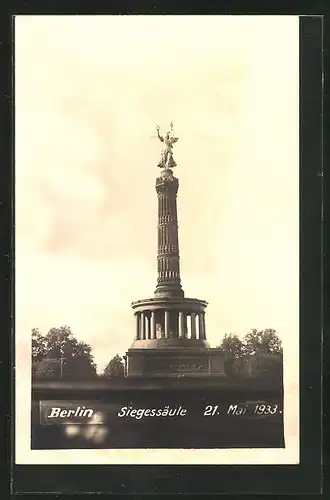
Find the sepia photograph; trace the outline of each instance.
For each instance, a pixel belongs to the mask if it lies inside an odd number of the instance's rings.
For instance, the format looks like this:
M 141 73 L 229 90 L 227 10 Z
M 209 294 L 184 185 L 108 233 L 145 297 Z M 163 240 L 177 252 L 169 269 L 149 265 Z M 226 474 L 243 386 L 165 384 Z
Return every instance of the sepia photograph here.
M 299 464 L 299 16 L 48 15 L 15 16 L 15 387 L 15 451 L 17 464 Z

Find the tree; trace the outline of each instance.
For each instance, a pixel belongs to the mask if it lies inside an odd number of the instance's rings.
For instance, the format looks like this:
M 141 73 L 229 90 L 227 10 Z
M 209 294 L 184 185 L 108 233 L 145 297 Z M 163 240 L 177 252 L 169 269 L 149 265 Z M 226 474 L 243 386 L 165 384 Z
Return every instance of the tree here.
M 35 328 L 32 332 L 32 345 L 33 373 L 38 378 L 48 378 L 51 376 L 65 380 L 84 379 L 89 379 L 96 376 L 96 367 L 93 357 L 91 353 L 92 349 L 89 345 L 76 339 L 68 326 L 63 326 L 59 328 L 51 328 L 48 333 L 44 336 Z
M 226 334 L 224 337 L 220 346 L 226 356 L 234 359 L 238 359 L 242 357 L 243 353 L 243 343 L 237 335 L 232 333 L 230 334 Z
M 229 375 L 237 375 L 250 374 L 266 376 L 277 377 L 281 375 L 283 362 L 282 355 L 282 346 L 281 341 L 274 329 L 268 329 L 262 330 L 252 329 L 242 340 L 235 334 L 226 334 L 222 341 L 221 345 L 225 358 L 225 372 Z
M 33 362 L 37 362 L 41 360 L 46 357 L 46 349 L 47 351 L 45 337 L 42 335 L 38 329 L 34 328 L 33 330 L 32 328 L 32 360 Z
M 224 337 L 220 346 L 221 347 L 225 357 L 225 372 L 230 375 L 239 370 L 240 366 L 242 363 L 244 356 L 244 347 L 243 343 L 240 339 L 236 334 L 226 334 Z
M 104 370 L 103 375 L 105 378 L 124 377 L 125 373 L 125 370 L 123 360 L 118 354 L 112 358 L 107 365 Z
M 261 330 L 253 329 L 243 338 L 244 346 L 244 350 L 250 366 L 250 372 L 252 375 L 270 378 L 274 380 L 278 380 L 282 378 L 283 366 L 283 356 L 282 343 L 274 329 L 269 329 Z
M 282 343 L 274 329 L 269 329 L 261 330 L 253 329 L 248 333 L 246 334 L 243 340 L 244 346 L 244 350 L 247 356 L 257 353 L 267 355 L 282 355 Z

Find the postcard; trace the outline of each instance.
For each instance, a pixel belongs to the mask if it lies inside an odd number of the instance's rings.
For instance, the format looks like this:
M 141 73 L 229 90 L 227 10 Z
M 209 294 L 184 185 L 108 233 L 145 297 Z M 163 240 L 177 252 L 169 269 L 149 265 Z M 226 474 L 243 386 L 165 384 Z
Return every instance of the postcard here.
M 15 231 L 16 237 L 15 334 L 16 357 L 15 364 L 15 461 L 20 464 L 299 464 L 299 16 L 131 16 L 17 15 L 15 21 Z

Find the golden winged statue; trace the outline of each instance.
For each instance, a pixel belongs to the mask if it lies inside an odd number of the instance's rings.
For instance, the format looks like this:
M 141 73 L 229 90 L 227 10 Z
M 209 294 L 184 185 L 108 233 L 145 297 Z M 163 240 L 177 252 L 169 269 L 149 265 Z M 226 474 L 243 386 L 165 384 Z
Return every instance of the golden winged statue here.
M 157 167 L 164 168 L 172 168 L 176 166 L 176 164 L 173 158 L 173 154 L 172 150 L 173 148 L 173 144 L 179 140 L 179 138 L 174 136 L 173 131 L 173 124 L 171 121 L 170 127 L 170 131 L 165 134 L 165 136 L 160 135 L 160 127 L 158 126 L 156 127 L 157 133 L 159 139 L 164 145 L 161 155 L 161 159 Z

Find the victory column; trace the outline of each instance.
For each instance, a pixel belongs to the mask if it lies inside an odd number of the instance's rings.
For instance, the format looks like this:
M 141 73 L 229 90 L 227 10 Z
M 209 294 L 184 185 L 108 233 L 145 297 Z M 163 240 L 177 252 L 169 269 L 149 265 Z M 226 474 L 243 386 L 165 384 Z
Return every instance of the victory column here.
M 163 377 L 219 375 L 223 375 L 223 360 L 218 349 L 210 349 L 206 339 L 205 311 L 208 303 L 203 300 L 185 297 L 181 284 L 177 208 L 177 196 L 179 184 L 178 178 L 173 175 L 173 169 L 177 166 L 173 156 L 173 145 L 180 139 L 173 134 L 173 123 L 171 123 L 169 132 L 162 136 L 159 127 L 156 128 L 158 137 L 163 146 L 158 167 L 161 168 L 160 176 L 156 178 L 156 190 L 158 198 L 158 221 L 157 284 L 153 298 L 142 299 L 132 303 L 136 324 L 136 332 L 134 341 L 127 353 L 127 376 Z

